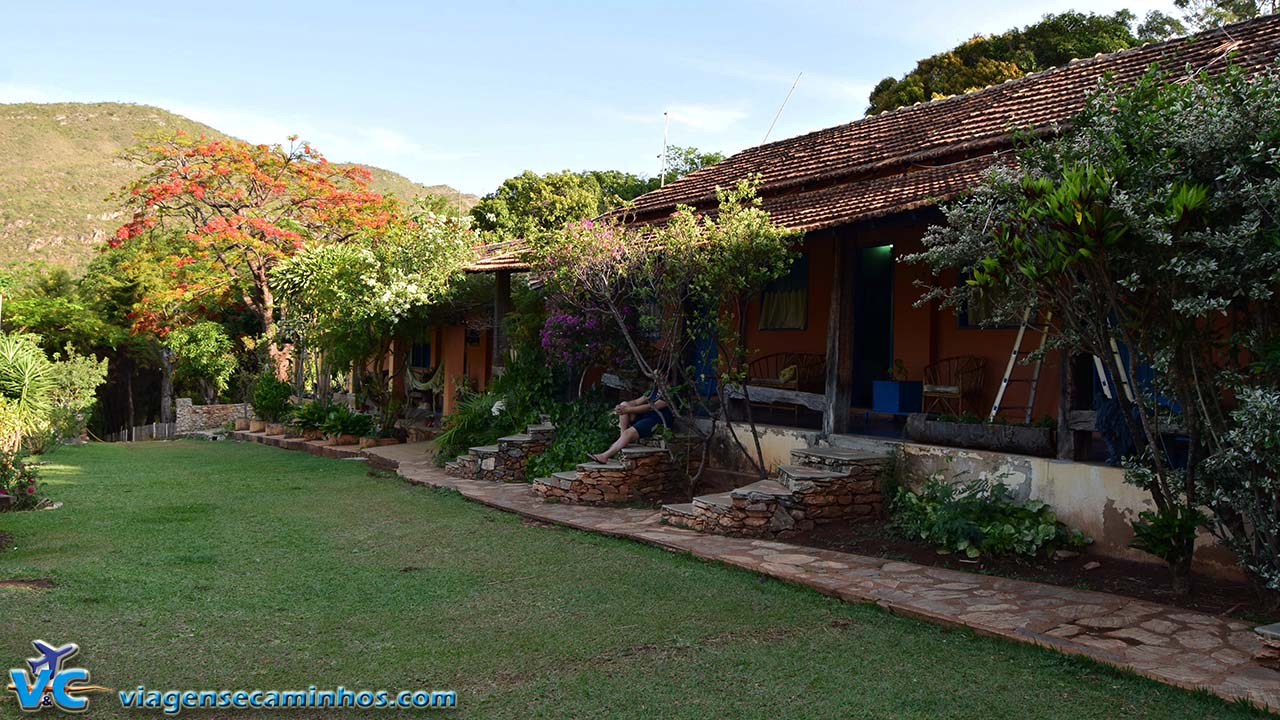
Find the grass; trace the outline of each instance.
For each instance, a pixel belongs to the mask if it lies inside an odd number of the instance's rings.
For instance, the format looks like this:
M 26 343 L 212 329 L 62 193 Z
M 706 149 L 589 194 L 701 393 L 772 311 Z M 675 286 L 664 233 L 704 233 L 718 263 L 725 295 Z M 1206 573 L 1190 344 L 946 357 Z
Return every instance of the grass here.
M 455 494 L 412 487 L 393 478 L 368 476 L 362 463 L 324 459 L 254 445 L 182 442 L 61 448 L 45 467 L 49 493 L 66 504 L 56 511 L 0 515 L 0 528 L 12 535 L 12 549 L 0 554 L 0 579 L 52 578 L 50 589 L 0 589 L 0 668 L 16 667 L 31 654 L 31 639 L 76 643 L 95 683 L 117 688 L 212 689 L 326 687 L 457 690 L 460 704 L 450 718 L 600 717 L 1121 718 L 1239 718 L 1257 713 L 1059 654 L 894 617 L 874 608 L 849 606 L 801 588 L 631 542 L 534 524 L 465 501 Z M 88 713 L 95 718 L 128 718 L 111 696 L 97 696 Z M 367 717 L 369 713 L 331 711 L 287 717 Z M 0 717 L 17 717 L 16 704 L 8 694 L 0 703 Z M 192 710 L 202 719 L 227 716 Z M 274 717 L 254 710 L 239 717 Z

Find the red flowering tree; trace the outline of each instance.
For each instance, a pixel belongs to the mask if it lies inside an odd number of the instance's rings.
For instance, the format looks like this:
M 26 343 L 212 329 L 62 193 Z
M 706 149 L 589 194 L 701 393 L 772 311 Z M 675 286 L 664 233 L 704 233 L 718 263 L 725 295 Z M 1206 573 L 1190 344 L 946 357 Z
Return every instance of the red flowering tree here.
M 274 371 L 282 378 L 287 374 L 287 354 L 275 344 L 277 304 L 269 283 L 269 270 L 311 241 L 340 242 L 359 234 L 380 232 L 399 217 L 398 203 L 368 190 L 370 172 L 361 167 L 331 165 L 317 150 L 291 136 L 289 145 L 254 145 L 240 141 L 194 138 L 181 132 L 148 139 L 126 155 L 147 168 L 143 175 L 125 188 L 121 198 L 132 217 L 118 230 L 112 245 L 127 243 L 157 228 L 180 230 L 194 243 L 191 254 L 173 259 L 185 277 L 199 279 L 175 283 L 171 290 L 179 295 L 208 292 L 216 287 L 239 295 L 261 321 Z

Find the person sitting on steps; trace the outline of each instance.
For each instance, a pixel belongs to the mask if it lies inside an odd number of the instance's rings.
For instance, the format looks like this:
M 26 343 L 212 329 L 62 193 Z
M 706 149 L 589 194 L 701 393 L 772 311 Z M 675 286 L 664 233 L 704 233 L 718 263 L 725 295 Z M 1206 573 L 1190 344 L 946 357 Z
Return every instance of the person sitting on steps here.
M 668 401 L 661 399 L 656 386 L 648 395 L 620 403 L 612 411 L 618 415 L 619 437 L 606 451 L 597 454 L 587 453 L 588 458 L 597 463 L 606 463 L 621 450 L 640 439 L 651 437 L 659 426 L 671 427 L 675 421 Z

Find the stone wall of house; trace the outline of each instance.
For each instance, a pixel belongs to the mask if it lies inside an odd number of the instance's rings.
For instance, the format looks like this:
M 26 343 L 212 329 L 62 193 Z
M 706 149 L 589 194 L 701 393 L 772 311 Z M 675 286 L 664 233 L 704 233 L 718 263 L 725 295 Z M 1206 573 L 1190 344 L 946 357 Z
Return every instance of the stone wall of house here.
M 252 416 L 252 408 L 246 403 L 203 405 L 194 405 L 190 398 L 179 398 L 175 400 L 176 408 L 176 434 L 180 435 L 203 430 L 210 430 L 220 428 L 236 418 Z

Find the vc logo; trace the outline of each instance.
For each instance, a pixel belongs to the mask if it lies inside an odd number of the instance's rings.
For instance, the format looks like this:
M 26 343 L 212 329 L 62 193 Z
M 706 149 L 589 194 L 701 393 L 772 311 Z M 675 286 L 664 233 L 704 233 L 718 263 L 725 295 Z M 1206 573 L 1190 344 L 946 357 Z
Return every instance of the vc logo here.
M 19 668 L 11 668 L 9 689 L 16 694 L 20 708 L 25 711 L 36 711 L 52 706 L 66 712 L 81 712 L 88 706 L 88 700 L 78 695 L 88 691 L 105 691 L 109 689 L 87 685 L 91 674 L 85 668 L 65 668 L 63 664 L 78 652 L 78 646 L 72 643 L 56 648 L 41 640 L 34 640 L 33 645 L 42 656 L 27 660 L 30 671 Z

